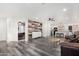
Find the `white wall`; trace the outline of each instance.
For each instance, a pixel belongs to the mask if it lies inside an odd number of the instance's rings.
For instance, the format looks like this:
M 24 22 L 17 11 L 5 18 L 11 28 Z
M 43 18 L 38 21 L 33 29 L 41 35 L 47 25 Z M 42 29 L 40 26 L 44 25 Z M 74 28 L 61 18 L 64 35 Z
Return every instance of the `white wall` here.
M 27 19 L 22 17 L 21 19 L 21 17 L 17 18 L 19 17 L 15 17 L 13 18 L 12 16 L 11 18 L 7 18 L 7 42 L 14 41 L 18 42 L 18 22 L 20 21 L 25 22 L 26 25 L 25 30 L 26 35 L 25 36 L 25 41 L 29 40 L 28 39 L 28 30 L 27 25 L 28 27 L 27 22 L 28 22 Z
M 44 38 L 45 37 L 47 37 L 51 35 L 51 31 L 52 27 L 51 25 L 51 21 L 43 21 L 42 30 Z
M 7 30 L 5 29 L 7 29 L 6 25 L 7 27 L 6 19 L 7 18 L 3 17 L 1 18 L 0 19 L 0 41 L 7 40 Z
M 28 18 L 24 18 L 25 22 L 25 41 L 28 42 Z
M 18 20 L 15 18 L 7 18 L 7 42 L 14 41 L 18 41 L 18 25 L 17 27 L 18 23 L 17 25 Z

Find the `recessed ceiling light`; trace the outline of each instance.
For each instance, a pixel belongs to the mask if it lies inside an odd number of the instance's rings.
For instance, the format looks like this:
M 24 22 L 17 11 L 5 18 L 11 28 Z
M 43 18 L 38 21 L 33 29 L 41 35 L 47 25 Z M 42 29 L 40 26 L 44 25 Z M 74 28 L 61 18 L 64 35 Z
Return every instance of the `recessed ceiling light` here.
M 38 19 L 40 18 L 36 18 L 34 19 Z
M 65 8 L 63 8 L 63 11 L 67 11 L 67 9 Z

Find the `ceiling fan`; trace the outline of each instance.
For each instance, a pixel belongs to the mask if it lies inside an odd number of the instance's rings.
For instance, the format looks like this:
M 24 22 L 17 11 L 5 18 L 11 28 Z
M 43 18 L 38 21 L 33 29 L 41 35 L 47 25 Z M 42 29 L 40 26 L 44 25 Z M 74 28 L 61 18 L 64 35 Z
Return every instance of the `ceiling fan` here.
M 49 21 L 55 21 L 54 18 L 49 18 Z

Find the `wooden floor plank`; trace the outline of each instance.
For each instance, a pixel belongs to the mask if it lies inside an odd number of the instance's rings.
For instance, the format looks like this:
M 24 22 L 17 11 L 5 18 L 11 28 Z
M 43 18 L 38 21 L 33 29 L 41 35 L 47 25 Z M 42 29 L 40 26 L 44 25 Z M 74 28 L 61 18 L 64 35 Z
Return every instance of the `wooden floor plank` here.
M 40 39 L 35 39 L 35 40 L 29 43 L 25 42 L 21 41 L 23 42 L 19 42 L 15 44 L 17 45 L 14 46 L 15 43 L 13 43 L 12 42 L 13 46 L 11 45 L 12 46 L 7 46 L 11 44 L 4 42 L 5 41 L 1 42 L 0 40 L 0 56 L 60 56 L 60 48 L 58 45 L 56 48 L 52 47 L 52 44 L 45 38 L 38 38 Z M 54 39 L 53 37 L 52 39 Z M 50 45 L 49 46 L 49 44 L 50 44 Z M 50 47 L 52 48 L 49 48 Z

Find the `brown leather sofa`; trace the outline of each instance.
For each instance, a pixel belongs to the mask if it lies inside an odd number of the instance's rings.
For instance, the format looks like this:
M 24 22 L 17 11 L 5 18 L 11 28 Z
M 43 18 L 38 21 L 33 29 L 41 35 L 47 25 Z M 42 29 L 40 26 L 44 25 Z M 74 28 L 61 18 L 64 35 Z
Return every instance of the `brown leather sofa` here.
M 65 42 L 61 43 L 61 56 L 79 56 L 79 43 L 74 43 Z
M 75 37 L 71 36 L 67 36 L 66 39 L 66 41 L 60 44 L 61 46 L 61 56 L 79 56 L 79 31 L 77 31 L 73 33 L 76 35 Z

